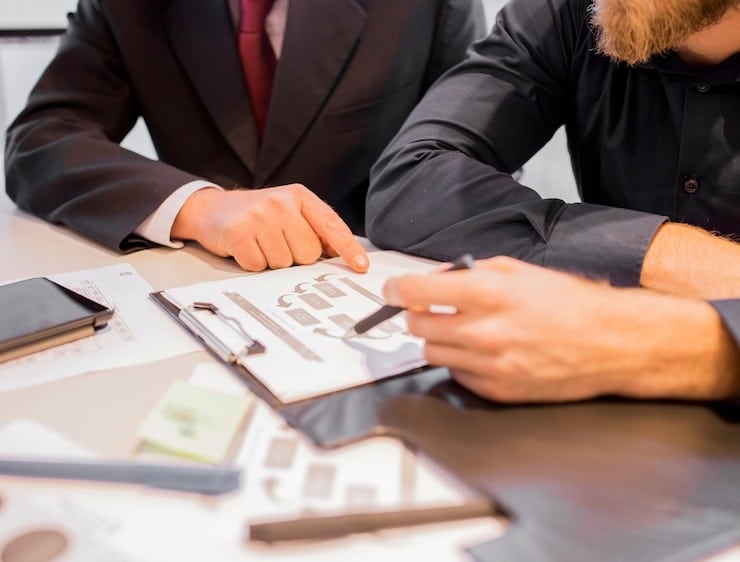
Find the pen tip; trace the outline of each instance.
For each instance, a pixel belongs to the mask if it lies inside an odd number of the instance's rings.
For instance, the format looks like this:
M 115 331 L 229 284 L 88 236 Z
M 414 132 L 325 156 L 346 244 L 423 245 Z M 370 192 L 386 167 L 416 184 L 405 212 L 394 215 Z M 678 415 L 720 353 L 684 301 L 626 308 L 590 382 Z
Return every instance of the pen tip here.
M 347 340 L 357 336 L 358 335 L 354 328 L 350 328 L 350 329 L 346 331 L 344 335 L 342 336 L 342 340 Z

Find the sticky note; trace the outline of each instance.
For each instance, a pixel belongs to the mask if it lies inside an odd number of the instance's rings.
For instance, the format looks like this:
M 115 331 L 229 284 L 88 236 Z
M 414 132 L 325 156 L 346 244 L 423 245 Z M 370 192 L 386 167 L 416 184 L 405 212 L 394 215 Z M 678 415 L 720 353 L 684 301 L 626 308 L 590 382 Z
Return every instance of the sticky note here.
M 236 431 L 253 403 L 254 398 L 250 394 L 240 395 L 223 393 L 196 385 L 176 380 L 139 428 L 138 435 L 147 444 L 176 455 L 213 463 L 221 462 L 225 455 Z

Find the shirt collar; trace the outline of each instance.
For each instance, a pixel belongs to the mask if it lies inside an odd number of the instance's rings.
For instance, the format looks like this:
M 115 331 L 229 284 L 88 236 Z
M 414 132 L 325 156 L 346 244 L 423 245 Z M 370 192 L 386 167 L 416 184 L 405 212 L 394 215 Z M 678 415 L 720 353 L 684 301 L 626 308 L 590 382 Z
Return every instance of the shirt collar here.
M 714 84 L 740 82 L 740 53 L 736 53 L 715 66 L 704 71 L 698 71 L 687 63 L 675 52 L 672 51 L 664 55 L 656 55 L 646 62 L 636 65 L 640 68 L 653 69 L 666 74 L 677 74 L 699 78 Z

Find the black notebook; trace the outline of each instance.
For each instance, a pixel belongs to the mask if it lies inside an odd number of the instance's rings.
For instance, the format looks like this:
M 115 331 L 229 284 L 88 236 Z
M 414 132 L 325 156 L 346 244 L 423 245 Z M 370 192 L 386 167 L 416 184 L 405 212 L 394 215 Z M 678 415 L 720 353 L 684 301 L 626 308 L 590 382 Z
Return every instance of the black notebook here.
M 113 315 L 113 310 L 86 297 L 55 283 L 48 279 L 39 277 L 28 279 L 0 286 L 0 362 L 6 361 L 93 334 L 95 330 L 105 325 Z

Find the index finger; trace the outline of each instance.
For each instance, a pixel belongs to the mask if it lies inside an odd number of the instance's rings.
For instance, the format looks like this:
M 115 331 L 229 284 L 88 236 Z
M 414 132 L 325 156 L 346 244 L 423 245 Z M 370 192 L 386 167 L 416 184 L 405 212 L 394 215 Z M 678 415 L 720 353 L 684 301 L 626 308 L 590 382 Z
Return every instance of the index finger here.
M 369 266 L 369 259 L 366 253 L 349 228 L 333 209 L 314 194 L 310 194 L 304 200 L 302 206 L 302 214 L 325 245 L 345 260 L 345 261 L 355 272 L 366 272 Z

